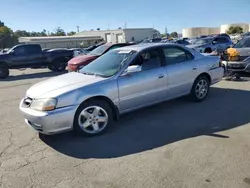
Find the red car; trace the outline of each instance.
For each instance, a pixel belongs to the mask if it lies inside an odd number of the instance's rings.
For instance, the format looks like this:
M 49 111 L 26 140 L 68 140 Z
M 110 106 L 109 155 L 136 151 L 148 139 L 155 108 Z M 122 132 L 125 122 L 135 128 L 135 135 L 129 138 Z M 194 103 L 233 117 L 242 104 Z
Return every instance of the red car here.
M 133 43 L 122 43 L 114 44 L 108 43 L 103 45 L 102 45 L 98 47 L 89 53 L 85 55 L 81 55 L 73 58 L 68 62 L 68 66 L 67 68 L 69 72 L 76 71 L 77 71 L 102 55 L 109 51 L 113 49 L 130 45 L 133 45 Z

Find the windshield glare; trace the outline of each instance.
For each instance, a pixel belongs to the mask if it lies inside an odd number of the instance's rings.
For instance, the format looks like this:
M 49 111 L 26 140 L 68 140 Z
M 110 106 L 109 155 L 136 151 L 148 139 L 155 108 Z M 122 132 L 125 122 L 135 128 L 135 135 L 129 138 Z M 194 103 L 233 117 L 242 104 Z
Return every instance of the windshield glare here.
M 211 42 L 211 39 L 198 39 L 193 43 L 196 44 L 206 44 Z
M 100 55 L 104 53 L 109 47 L 108 45 L 103 45 L 101 46 L 100 46 L 93 50 L 88 54 L 92 55 Z
M 119 50 L 113 50 L 108 52 L 83 68 L 80 71 L 80 73 L 94 75 L 96 75 L 104 77 L 110 77 L 114 75 L 130 61 L 133 56 L 136 52 L 135 51 Z
M 241 40 L 236 44 L 235 45 L 234 47 L 237 48 L 249 48 L 250 46 L 250 38 L 246 38 Z

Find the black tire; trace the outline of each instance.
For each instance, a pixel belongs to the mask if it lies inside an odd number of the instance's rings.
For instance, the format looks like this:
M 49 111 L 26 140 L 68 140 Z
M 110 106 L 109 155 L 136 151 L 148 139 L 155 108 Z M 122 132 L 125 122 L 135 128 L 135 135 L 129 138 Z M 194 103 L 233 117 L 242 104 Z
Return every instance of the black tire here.
M 206 48 L 204 51 L 204 53 L 211 53 L 212 52 L 211 48 Z
M 8 77 L 9 75 L 9 70 L 7 65 L 5 64 L 0 63 L 0 79 L 4 79 Z
M 195 81 L 193 85 L 190 93 L 190 97 L 192 101 L 196 102 L 200 102 L 204 100 L 205 100 L 209 93 L 210 87 L 210 82 L 206 75 L 202 76 L 204 75 L 200 76 L 195 80 Z M 199 95 L 199 93 L 197 91 L 199 87 L 198 85 L 202 82 L 205 82 L 206 84 L 205 88 L 204 88 L 203 92 L 205 92 L 204 95 Z
M 52 64 L 48 65 L 48 69 L 50 69 L 52 71 L 57 72 L 61 72 L 65 71 L 66 67 L 66 62 L 64 58 L 58 58 L 54 60 L 53 59 Z
M 74 127 L 73 127 L 75 132 L 87 136 L 95 136 L 100 135 L 106 132 L 114 123 L 114 116 L 112 110 L 112 109 L 109 104 L 106 101 L 102 100 L 98 100 L 94 99 L 81 104 L 80 106 L 77 110 L 74 119 Z M 98 123 L 101 130 L 98 132 L 91 133 L 91 131 L 95 131 L 92 125 L 93 125 L 93 121 L 91 124 L 91 125 L 86 128 L 84 128 L 79 124 L 81 120 L 83 122 L 94 120 L 94 112 L 95 111 L 91 112 L 91 107 L 96 106 L 100 108 L 105 111 L 108 117 L 107 120 L 108 118 L 106 125 L 104 122 L 102 126 Z M 92 119 L 87 120 L 87 119 L 85 116 L 81 115 L 80 114 L 88 108 L 90 108 L 89 111 L 92 116 L 93 114 Z M 97 116 L 101 117 L 105 117 L 104 113 L 100 115 Z

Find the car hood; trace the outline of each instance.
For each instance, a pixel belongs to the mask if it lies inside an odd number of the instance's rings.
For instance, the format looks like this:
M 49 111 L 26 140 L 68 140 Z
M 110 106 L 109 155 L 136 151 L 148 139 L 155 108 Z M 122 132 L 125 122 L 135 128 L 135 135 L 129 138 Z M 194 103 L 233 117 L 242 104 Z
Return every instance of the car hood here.
M 68 63 L 69 64 L 80 64 L 84 62 L 96 59 L 98 56 L 94 55 L 82 55 L 75 57 L 71 59 Z
M 52 78 L 38 83 L 29 88 L 27 92 L 26 93 L 27 96 L 33 98 L 40 98 L 55 97 L 73 90 L 99 82 L 108 78 L 99 77 L 92 75 L 85 75 L 80 73 L 72 72 L 73 73 L 69 73 Z
M 240 56 L 250 56 L 250 48 L 235 48 L 240 54 Z

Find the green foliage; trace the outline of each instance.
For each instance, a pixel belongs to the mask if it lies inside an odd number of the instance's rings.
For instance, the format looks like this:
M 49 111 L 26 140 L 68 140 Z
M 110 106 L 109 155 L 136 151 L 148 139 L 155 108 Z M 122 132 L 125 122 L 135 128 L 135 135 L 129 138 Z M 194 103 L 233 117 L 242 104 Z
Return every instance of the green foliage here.
M 170 33 L 170 36 L 174 38 L 177 38 L 178 37 L 178 33 L 177 32 L 174 32 Z
M 64 30 L 62 28 L 58 27 L 56 28 L 54 34 L 53 32 L 49 35 L 54 36 L 66 36 L 66 34 Z
M 229 34 L 239 34 L 243 33 L 243 28 L 239 26 L 233 26 L 229 27 L 229 28 L 226 33 Z
M 73 31 L 69 32 L 66 34 L 69 36 L 75 35 L 77 33 Z

